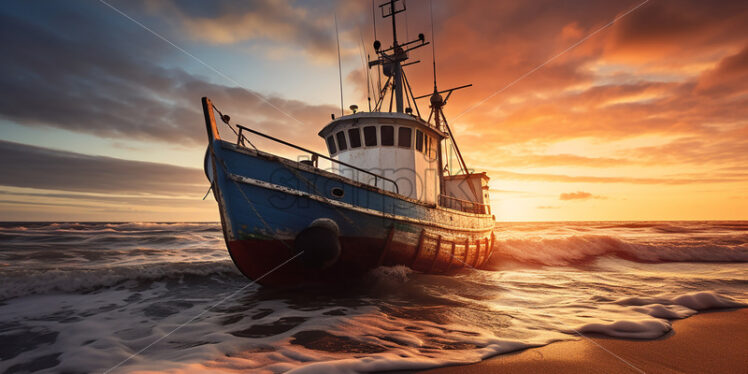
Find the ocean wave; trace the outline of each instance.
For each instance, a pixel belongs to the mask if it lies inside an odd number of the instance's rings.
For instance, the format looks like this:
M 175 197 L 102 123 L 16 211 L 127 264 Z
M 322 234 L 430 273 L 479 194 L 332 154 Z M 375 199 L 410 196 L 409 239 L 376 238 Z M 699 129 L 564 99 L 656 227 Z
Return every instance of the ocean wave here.
M 153 282 L 171 279 L 177 279 L 189 276 L 205 277 L 216 276 L 233 277 L 237 279 L 244 279 L 236 269 L 232 261 L 224 261 L 178 262 L 153 263 L 138 265 L 124 265 L 102 268 L 29 269 L 7 272 L 0 276 L 0 301 L 18 297 L 59 292 L 87 292 L 102 288 L 115 286 L 130 281 L 144 281 Z
M 719 243 L 683 241 L 671 241 L 660 243 L 637 243 L 624 240 L 614 236 L 602 235 L 573 235 L 560 238 L 545 238 L 541 237 L 521 239 L 514 238 L 497 240 L 494 245 L 494 254 L 486 266 L 489 270 L 500 268 L 507 260 L 527 264 L 551 266 L 562 266 L 584 264 L 601 257 L 609 256 L 631 261 L 649 263 L 672 262 L 748 262 L 748 244 L 742 240 L 736 240 L 734 245 L 726 245 L 724 239 L 714 239 Z
M 89 233 L 104 232 L 139 231 L 145 232 L 148 231 L 189 231 L 193 232 L 210 231 L 220 232 L 220 223 L 216 222 L 6 222 L 0 224 L 0 232 L 5 231 L 53 231 L 64 232 L 85 231 Z

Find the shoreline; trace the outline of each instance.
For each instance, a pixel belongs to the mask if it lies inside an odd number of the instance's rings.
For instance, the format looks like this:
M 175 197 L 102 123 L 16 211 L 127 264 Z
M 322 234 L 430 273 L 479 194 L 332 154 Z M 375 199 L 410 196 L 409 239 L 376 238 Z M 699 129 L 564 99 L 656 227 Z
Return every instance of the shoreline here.
M 416 372 L 435 374 L 482 374 L 499 372 L 506 373 L 572 373 L 589 372 L 612 373 L 748 373 L 748 309 L 742 308 L 700 312 L 702 313 L 672 322 L 673 329 L 663 337 L 651 340 L 621 339 L 589 334 L 577 340 L 555 342 L 544 346 L 498 355 L 474 364 L 449 366 Z

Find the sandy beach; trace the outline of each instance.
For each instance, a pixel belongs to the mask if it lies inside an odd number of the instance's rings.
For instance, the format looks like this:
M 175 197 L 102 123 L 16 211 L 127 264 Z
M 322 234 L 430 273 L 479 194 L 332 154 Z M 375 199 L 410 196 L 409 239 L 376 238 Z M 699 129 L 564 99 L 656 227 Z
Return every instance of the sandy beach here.
M 433 374 L 470 373 L 615 373 L 748 373 L 748 308 L 723 312 L 709 312 L 673 322 L 673 330 L 663 338 L 652 340 L 629 340 L 597 337 L 554 343 L 541 347 L 498 356 L 476 364 L 442 368 L 426 371 Z

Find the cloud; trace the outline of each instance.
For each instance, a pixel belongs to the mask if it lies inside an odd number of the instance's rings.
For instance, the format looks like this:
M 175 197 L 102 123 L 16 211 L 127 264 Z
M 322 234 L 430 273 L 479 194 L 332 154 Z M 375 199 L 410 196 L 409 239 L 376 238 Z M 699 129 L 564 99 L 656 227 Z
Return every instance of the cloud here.
M 573 175 L 541 173 L 523 173 L 487 168 L 492 178 L 510 180 L 545 182 L 578 183 L 616 183 L 652 185 L 678 185 L 712 183 L 722 183 L 745 182 L 748 177 L 748 173 L 743 172 L 714 174 L 707 177 L 699 174 L 684 174 L 657 178 L 647 177 L 614 177 L 587 175 Z
M 140 12 L 144 8 L 151 14 L 159 17 L 190 40 L 213 45 L 238 46 L 250 45 L 254 50 L 259 50 L 270 58 L 281 56 L 292 58 L 301 55 L 310 61 L 328 63 L 335 61 L 337 57 L 334 17 L 336 13 L 341 41 L 341 51 L 344 56 L 358 57 L 359 31 L 362 24 L 370 22 L 369 5 L 362 2 L 291 2 L 268 0 L 241 2 L 220 0 L 211 2 L 209 7 L 199 1 L 148 1 L 143 4 L 122 4 L 135 12 Z M 345 48 L 353 44 L 356 48 Z
M 578 191 L 578 192 L 565 193 L 561 193 L 560 196 L 560 200 L 583 200 L 588 199 L 593 197 L 593 195 L 587 192 Z
M 561 207 L 555 206 L 537 206 L 537 209 L 558 209 Z
M 501 181 L 652 185 L 651 194 L 663 197 L 676 186 L 712 183 L 743 185 L 748 178 L 745 156 L 748 152 L 748 88 L 746 74 L 748 10 L 741 1 L 652 1 L 541 68 L 533 70 L 640 2 L 559 2 L 541 0 L 530 2 L 434 2 L 436 36 L 429 35 L 428 2 L 409 2 L 408 30 L 412 38 L 420 31 L 436 42 L 437 69 L 441 89 L 472 82 L 475 86 L 452 94 L 446 113 L 469 165 L 488 169 L 497 190 L 525 190 L 525 185 L 503 185 Z M 197 76 L 193 63 L 180 52 L 99 3 L 53 3 L 17 2 L 0 8 L 0 40 L 6 49 L 0 81 L 0 118 L 29 127 L 52 127 L 115 139 L 158 141 L 194 145 L 205 141 L 199 97 L 207 94 L 235 120 L 312 148 L 323 144 L 311 134 L 336 110 L 335 105 L 315 105 L 240 88 L 216 75 Z M 358 26 L 362 27 L 366 46 L 371 46 L 369 2 L 249 2 L 115 2 L 167 37 L 177 35 L 191 51 L 251 50 L 257 58 L 274 59 L 259 52 L 292 50 L 285 60 L 296 58 L 305 63 L 316 53 L 327 59 L 334 55 L 334 35 L 329 11 L 337 8 L 343 44 L 358 44 Z M 92 187 L 54 178 L 49 182 L 12 168 L 18 177 L 8 183 L 33 185 L 37 188 L 62 188 L 66 191 L 101 191 L 108 184 L 94 175 Z M 431 91 L 430 48 L 422 48 L 409 56 L 425 63 L 406 68 L 416 96 Z M 202 193 L 200 172 L 193 170 L 194 188 L 185 180 L 179 193 Z M 25 150 L 36 158 L 76 160 L 81 157 Z M 378 20 L 380 40 L 388 45 L 387 20 Z M 457 119 L 457 114 L 495 93 L 489 100 Z M 359 70 L 349 73 L 346 82 L 362 83 Z M 136 186 L 123 182 L 128 194 L 145 194 Z M 554 147 L 580 140 L 589 147 Z M 573 189 L 604 191 L 585 185 Z M 427 101 L 420 101 L 422 112 L 427 114 Z M 530 75 L 499 91 L 532 70 Z M 616 168 L 615 174 L 603 169 Z
M 245 124 L 260 129 L 272 129 L 278 132 L 288 132 L 327 117 L 335 108 L 322 105 L 309 105 L 299 101 L 264 95 L 247 89 L 220 85 L 164 63 L 178 51 L 133 25 L 116 13 L 76 6 L 53 5 L 51 9 L 25 4 L 14 14 L 15 8 L 9 7 L 0 12 L 0 41 L 9 52 L 3 56 L 3 73 L 0 77 L 0 117 L 26 126 L 47 126 L 112 138 L 123 138 L 199 144 L 205 141 L 200 102 L 200 96 L 212 96 L 220 107 Z M 114 18 L 100 17 L 102 13 Z
M 574 165 L 599 167 L 636 164 L 642 166 L 656 162 L 657 157 L 624 152 L 594 157 L 579 149 L 578 158 L 536 155 L 534 150 L 551 143 L 580 138 L 596 139 L 601 142 L 646 136 L 695 138 L 700 145 L 699 151 L 684 149 L 687 153 L 672 152 L 665 162 L 673 164 L 710 162 L 740 164 L 743 153 L 725 151 L 742 147 L 743 138 L 734 132 L 748 125 L 748 85 L 744 85 L 747 48 L 743 35 L 748 33 L 748 10 L 741 1 L 727 1 L 711 4 L 698 1 L 663 1 L 650 2 L 496 95 L 458 119 L 456 115 L 500 90 L 634 6 L 639 2 L 619 3 L 583 2 L 562 4 L 550 2 L 514 3 L 506 2 L 445 4 L 437 13 L 442 28 L 437 35 L 440 79 L 447 86 L 474 82 L 474 87 L 455 93 L 446 111 L 469 160 L 496 159 L 496 165 L 533 166 Z M 409 76 L 412 81 L 428 82 L 427 71 Z
M 292 44 L 296 47 L 332 57 L 336 53 L 333 23 L 330 14 L 318 14 L 300 6 L 278 1 L 261 0 L 250 2 L 218 2 L 214 5 L 219 14 L 203 15 L 189 15 L 184 12 L 178 2 L 168 2 L 158 3 L 163 9 L 160 13 L 175 16 L 180 20 L 182 28 L 194 39 L 219 44 L 233 44 L 250 40 L 262 40 L 274 43 Z
M 125 160 L 100 156 L 93 156 L 38 147 L 0 140 L 0 157 L 3 161 L 0 165 L 0 185 L 16 187 L 63 191 L 96 193 L 113 195 L 120 194 L 138 195 L 142 197 L 154 196 L 169 197 L 184 197 L 188 196 L 201 198 L 207 189 L 209 184 L 201 170 L 164 164 Z
M 578 192 L 561 193 L 559 199 L 563 201 L 572 200 L 577 200 L 598 199 L 603 199 L 604 197 L 591 194 L 591 193 L 580 191 L 576 191 Z
M 747 47 L 736 31 L 744 29 L 748 19 L 741 3 L 729 1 L 707 6 L 699 2 L 660 1 L 648 4 L 452 123 L 469 159 L 482 159 L 507 145 L 527 146 L 585 137 L 609 139 L 655 134 L 698 137 L 704 143 L 721 136 L 724 146 L 732 149 L 740 137 L 723 137 L 713 124 L 735 125 L 748 117 L 748 96 L 740 94 Z M 73 5 L 46 7 L 25 4 L 0 11 L 0 40 L 9 50 L 22 51 L 4 56 L 4 73 L 0 80 L 0 117 L 29 126 L 50 126 L 107 137 L 182 142 L 198 145 L 205 140 L 198 97 L 209 94 L 224 111 L 258 129 L 284 133 L 307 145 L 320 145 L 319 139 L 297 136 L 300 128 L 322 123 L 336 107 L 317 105 L 265 95 L 242 88 L 225 86 L 170 66 L 169 60 L 183 55 L 114 12 Z M 447 109 L 448 118 L 481 100 L 605 24 L 629 7 L 598 2 L 565 4 L 545 1 L 529 3 L 498 2 L 457 4 L 435 3 L 440 84 L 445 86 L 473 82 L 476 86 L 455 93 Z M 278 46 L 303 45 L 312 49 L 331 43 L 333 35 L 316 22 L 335 8 L 341 15 L 343 32 L 357 35 L 360 25 L 371 40 L 368 8 L 361 4 L 337 3 L 321 6 L 315 3 L 290 4 L 266 1 L 252 3 L 149 2 L 117 4 L 138 15 L 145 13 L 162 21 L 159 26 L 206 43 L 224 43 L 228 48 L 249 40 L 276 38 Z M 512 157 L 494 157 L 496 165 L 547 166 L 578 165 L 600 167 L 647 163 L 649 158 L 637 159 L 626 153 L 612 158 L 565 154 L 545 155 L 511 151 Z M 422 64 L 407 71 L 417 93 L 430 86 L 431 70 Z M 622 59 L 622 55 L 651 44 L 675 47 L 666 57 L 656 52 L 663 48 L 641 49 L 639 59 Z M 408 29 L 413 33 L 430 30 L 426 17 L 410 16 Z M 425 13 L 428 3 L 408 3 L 410 15 Z M 702 67 L 675 80 L 663 78 L 698 65 Z M 719 147 L 704 147 L 703 159 L 714 159 Z M 211 31 L 193 33 L 188 25 L 201 25 Z M 266 101 L 301 121 L 303 125 L 268 105 Z M 684 162 L 675 152 L 667 158 L 673 163 Z M 735 152 L 729 161 L 723 151 L 721 161 L 738 162 Z M 427 59 L 423 48 L 411 57 Z M 362 81 L 356 71 L 347 80 Z
M 726 57 L 713 69 L 707 71 L 702 74 L 694 91 L 702 95 L 723 96 L 733 96 L 748 93 L 748 85 L 744 84 L 748 81 L 748 44 L 746 44 L 742 50 L 735 54 Z

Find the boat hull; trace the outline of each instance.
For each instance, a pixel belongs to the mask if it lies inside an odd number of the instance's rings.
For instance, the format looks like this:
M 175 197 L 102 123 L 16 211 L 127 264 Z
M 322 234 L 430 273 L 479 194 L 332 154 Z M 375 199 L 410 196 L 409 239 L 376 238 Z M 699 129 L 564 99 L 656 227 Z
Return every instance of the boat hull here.
M 493 245 L 493 220 L 491 216 L 458 211 L 425 204 L 300 163 L 246 148 L 217 139 L 208 148 L 205 166 L 219 207 L 224 235 L 229 252 L 238 269 L 247 277 L 265 285 L 290 285 L 313 281 L 332 281 L 359 276 L 378 266 L 404 265 L 418 271 L 432 273 L 451 273 L 466 267 L 480 267 L 490 257 Z M 340 255 L 333 264 L 324 268 L 309 267 L 298 258 L 299 252 L 295 241 L 298 234 L 318 219 L 332 220 L 339 230 Z M 342 197 L 333 193 L 333 189 L 343 190 Z

